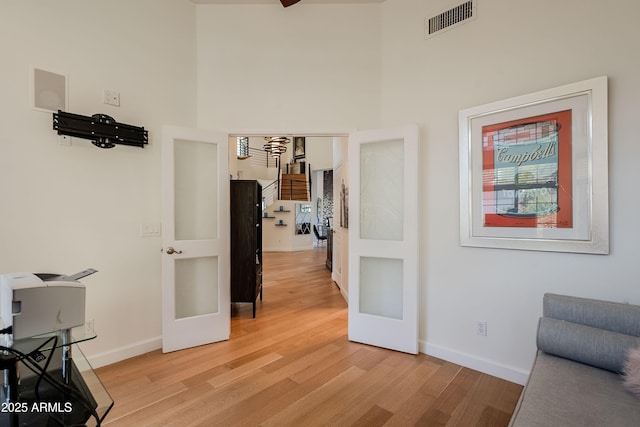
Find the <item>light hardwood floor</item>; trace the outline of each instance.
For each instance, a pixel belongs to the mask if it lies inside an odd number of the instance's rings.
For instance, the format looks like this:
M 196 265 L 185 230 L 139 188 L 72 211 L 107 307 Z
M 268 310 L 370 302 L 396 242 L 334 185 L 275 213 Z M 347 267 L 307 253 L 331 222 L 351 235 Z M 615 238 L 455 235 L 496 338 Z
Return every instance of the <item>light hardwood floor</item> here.
M 231 337 L 229 341 L 166 354 L 156 351 L 98 369 L 98 374 L 116 402 L 105 422 L 107 426 L 314 426 L 318 425 L 341 426 L 506 426 L 523 387 L 424 354 L 410 355 L 350 342 L 347 338 L 347 305 L 324 265 L 325 249 L 320 248 L 301 252 L 264 254 L 264 300 L 258 303 L 256 319 L 251 318 L 251 304 L 236 304 L 232 312 Z

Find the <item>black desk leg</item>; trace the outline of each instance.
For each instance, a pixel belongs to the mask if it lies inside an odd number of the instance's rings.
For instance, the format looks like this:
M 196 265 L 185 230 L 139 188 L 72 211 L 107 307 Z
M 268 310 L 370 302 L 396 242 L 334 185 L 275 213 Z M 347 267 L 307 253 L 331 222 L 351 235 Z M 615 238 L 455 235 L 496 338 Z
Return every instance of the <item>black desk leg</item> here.
M 13 354 L 0 354 L 0 369 L 2 369 L 4 373 L 4 388 L 5 396 L 9 398 L 9 402 L 14 403 L 18 403 L 18 387 L 17 364 L 17 357 Z M 10 414 L 10 427 L 17 427 L 19 424 L 18 412 L 15 411 Z

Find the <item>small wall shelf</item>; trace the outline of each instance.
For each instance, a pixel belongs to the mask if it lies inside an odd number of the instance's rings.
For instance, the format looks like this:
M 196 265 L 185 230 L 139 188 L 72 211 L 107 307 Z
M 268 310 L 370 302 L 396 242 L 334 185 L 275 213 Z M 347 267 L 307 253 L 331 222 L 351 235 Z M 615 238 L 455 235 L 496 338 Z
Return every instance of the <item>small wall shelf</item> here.
M 276 223 L 275 226 L 281 226 L 279 227 L 287 226 L 287 224 L 281 223 Z
M 275 210 L 272 212 L 277 213 L 283 213 L 292 212 L 289 210 Z
M 275 217 L 273 216 L 264 216 L 261 218 L 266 219 L 275 219 Z

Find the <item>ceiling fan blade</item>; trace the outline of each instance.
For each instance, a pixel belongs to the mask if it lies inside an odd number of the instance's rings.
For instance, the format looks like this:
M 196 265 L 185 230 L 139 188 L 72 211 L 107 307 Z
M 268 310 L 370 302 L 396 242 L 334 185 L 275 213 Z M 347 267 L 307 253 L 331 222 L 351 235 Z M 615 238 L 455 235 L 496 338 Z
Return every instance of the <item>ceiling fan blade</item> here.
M 301 0 L 280 0 L 283 6 L 283 7 L 287 7 L 297 3 Z

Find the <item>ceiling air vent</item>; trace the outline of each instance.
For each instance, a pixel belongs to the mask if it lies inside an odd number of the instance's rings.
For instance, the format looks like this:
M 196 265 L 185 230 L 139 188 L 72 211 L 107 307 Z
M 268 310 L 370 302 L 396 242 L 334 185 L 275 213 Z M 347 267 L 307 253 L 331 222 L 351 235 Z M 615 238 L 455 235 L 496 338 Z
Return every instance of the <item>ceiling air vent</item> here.
M 477 0 L 470 0 L 443 12 L 438 15 L 426 19 L 425 26 L 425 39 L 432 37 L 440 32 L 454 28 L 475 18 L 477 14 Z

